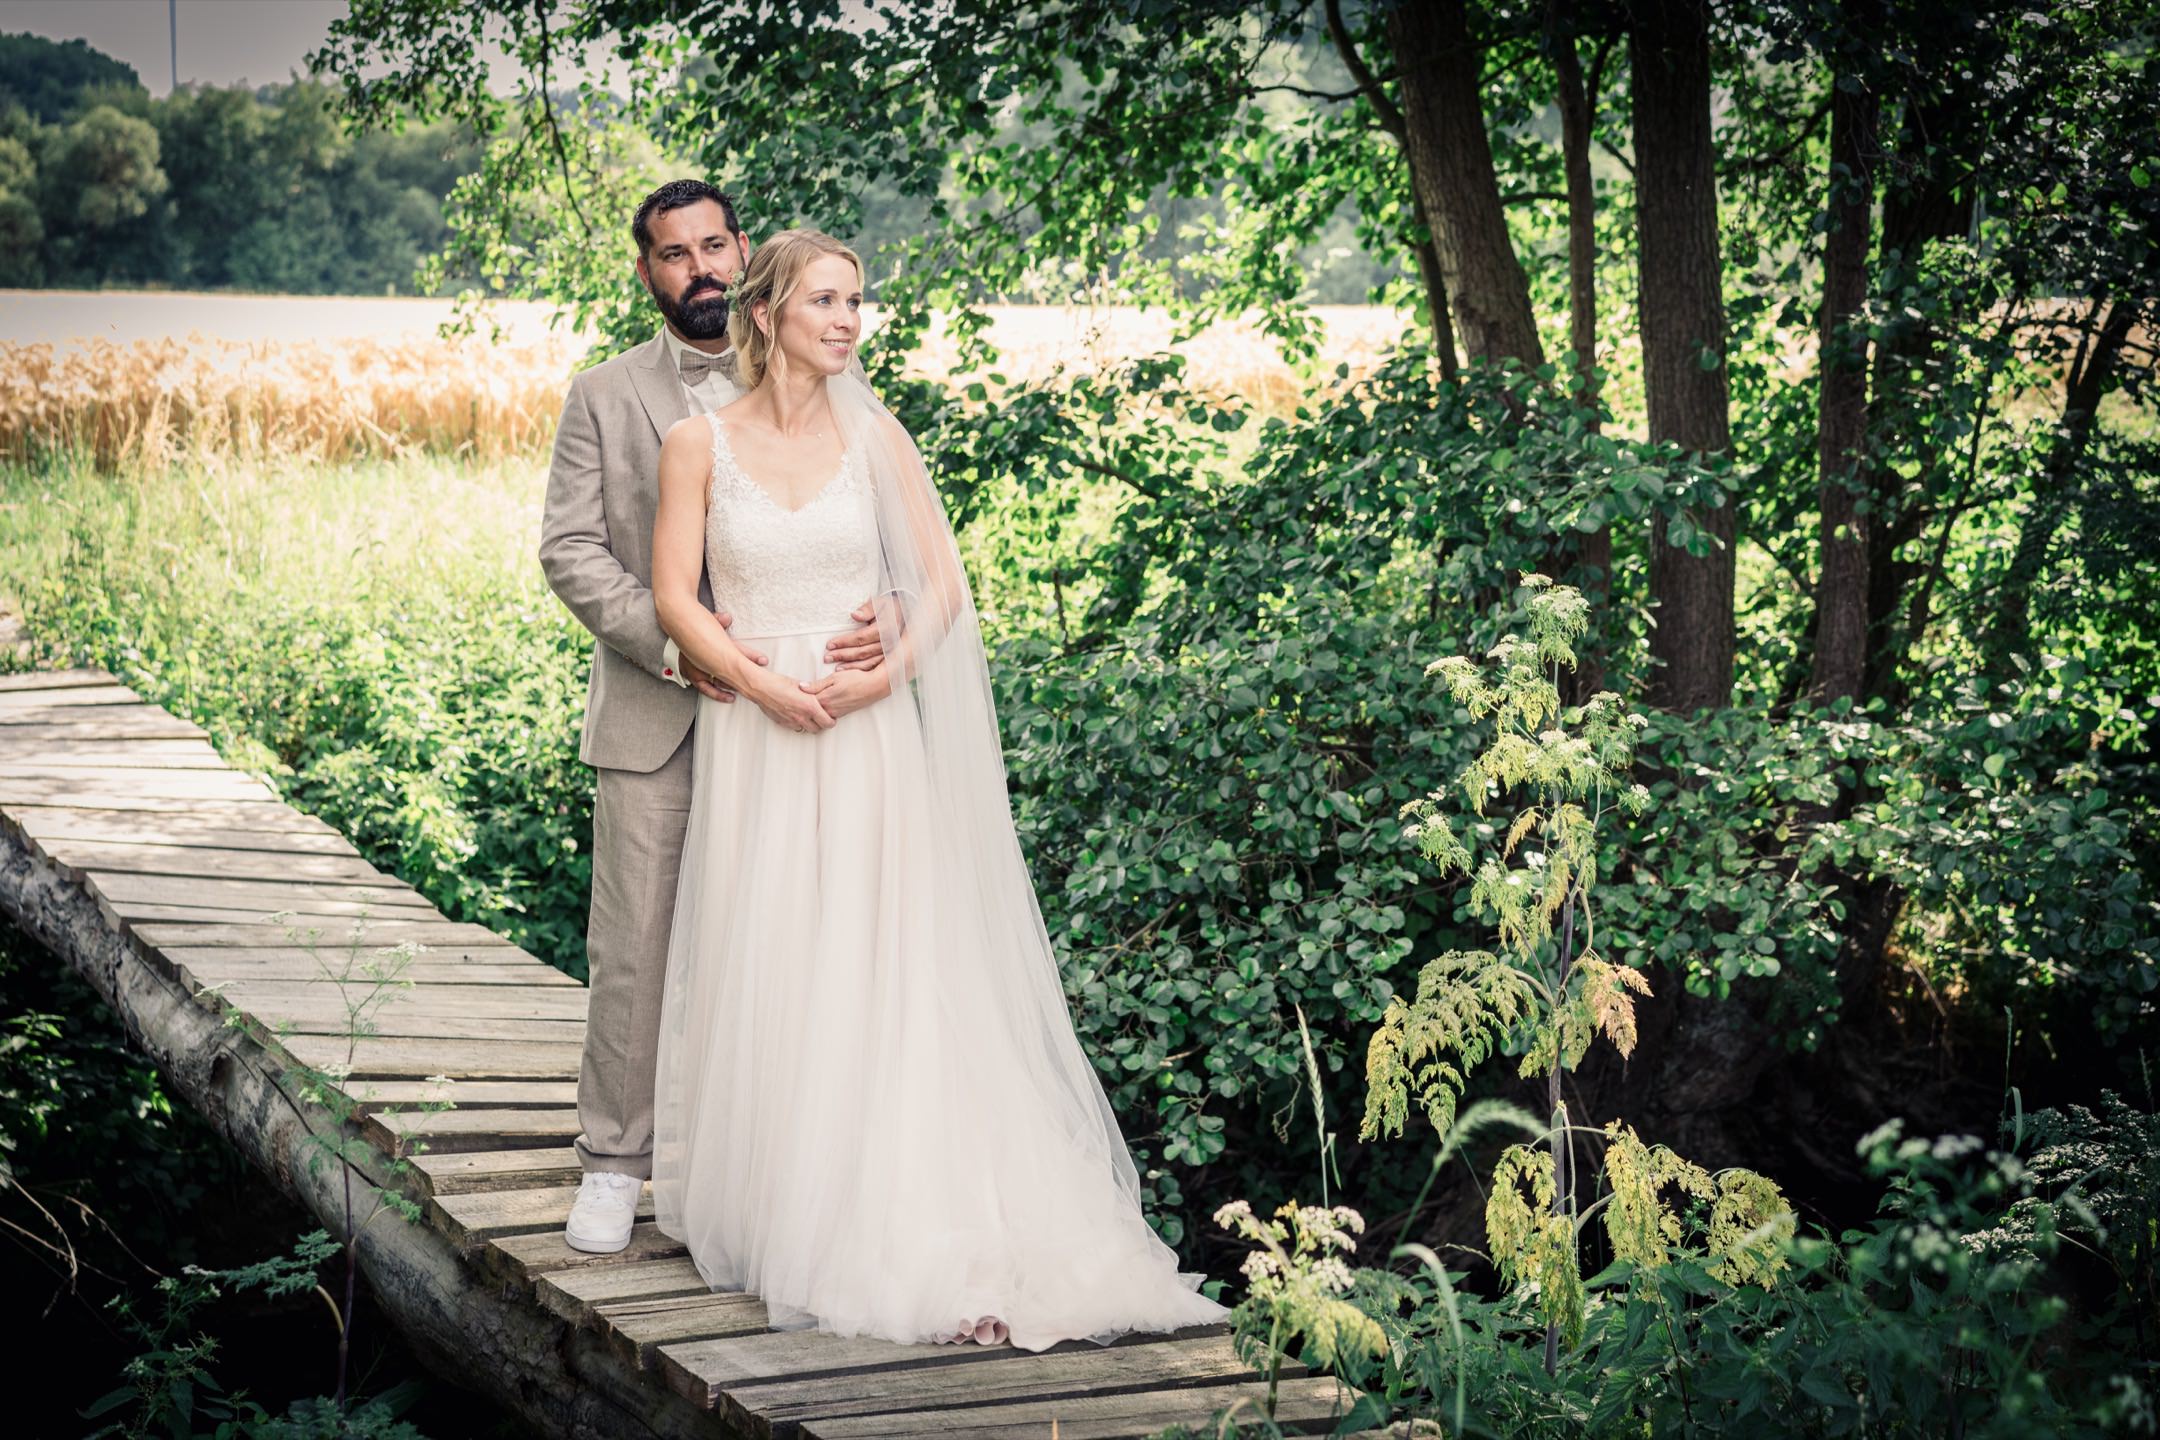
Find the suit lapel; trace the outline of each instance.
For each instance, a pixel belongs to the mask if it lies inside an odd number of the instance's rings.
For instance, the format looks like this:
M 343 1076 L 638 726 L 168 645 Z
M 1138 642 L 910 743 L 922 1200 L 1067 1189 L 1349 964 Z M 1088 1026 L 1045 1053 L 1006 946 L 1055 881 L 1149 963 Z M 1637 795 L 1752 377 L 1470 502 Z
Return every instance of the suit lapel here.
M 671 426 L 689 416 L 688 406 L 668 348 L 663 338 L 657 335 L 632 356 L 628 366 L 634 386 L 658 436 L 663 439 Z

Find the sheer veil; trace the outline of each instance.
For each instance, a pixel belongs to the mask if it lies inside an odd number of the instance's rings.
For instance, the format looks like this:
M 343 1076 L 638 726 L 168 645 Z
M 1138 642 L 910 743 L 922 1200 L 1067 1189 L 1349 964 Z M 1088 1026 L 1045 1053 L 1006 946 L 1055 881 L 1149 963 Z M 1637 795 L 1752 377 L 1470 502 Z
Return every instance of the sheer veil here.
M 986 1086 L 1020 1087 L 1035 1114 L 1054 1123 L 1040 1140 L 1067 1146 L 1127 1198 L 1139 1219 L 1139 1179 L 1098 1075 L 1078 1042 L 1057 964 L 1012 820 L 1005 765 L 979 619 L 948 518 L 918 448 L 904 426 L 887 410 L 857 365 L 829 382 L 829 397 L 844 439 L 867 461 L 879 549 L 878 626 L 894 679 L 890 703 L 912 707 L 917 723 L 888 733 L 917 732 L 927 760 L 930 846 L 905 858 L 913 868 L 897 888 L 934 914 L 947 972 L 961 1033 L 989 1037 L 1007 1072 L 984 1075 Z

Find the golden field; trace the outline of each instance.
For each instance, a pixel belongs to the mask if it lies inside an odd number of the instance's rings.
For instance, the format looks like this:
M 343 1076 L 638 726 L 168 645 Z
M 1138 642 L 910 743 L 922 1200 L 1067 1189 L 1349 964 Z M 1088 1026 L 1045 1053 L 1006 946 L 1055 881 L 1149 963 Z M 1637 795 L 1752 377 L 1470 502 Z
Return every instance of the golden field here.
M 80 297 L 0 329 L 0 460 L 21 464 L 62 453 L 110 472 L 279 459 L 338 461 L 429 453 L 486 462 L 544 450 L 584 342 L 526 322 L 504 343 L 444 338 L 433 330 L 439 312 L 411 302 L 347 301 L 327 325 L 322 302 L 254 299 L 242 310 L 217 297 Z M 1092 371 L 1172 347 L 1170 320 L 1159 313 L 1107 308 L 995 307 L 990 336 L 1004 354 L 998 370 L 1013 382 L 1040 377 L 1061 366 Z M 1293 406 L 1307 385 L 1267 339 L 1248 326 L 1221 324 L 1176 346 L 1202 392 L 1241 394 L 1265 411 L 1280 413 Z M 1321 311 L 1326 337 L 1318 362 L 1322 374 L 1346 363 L 1355 375 L 1369 370 L 1405 322 L 1395 313 L 1366 306 Z M 952 346 L 935 334 L 910 368 L 958 379 Z M 187 338 L 127 332 L 194 320 Z M 101 316 L 100 307 L 128 313 L 125 325 Z M 93 335 L 69 339 L 68 325 Z

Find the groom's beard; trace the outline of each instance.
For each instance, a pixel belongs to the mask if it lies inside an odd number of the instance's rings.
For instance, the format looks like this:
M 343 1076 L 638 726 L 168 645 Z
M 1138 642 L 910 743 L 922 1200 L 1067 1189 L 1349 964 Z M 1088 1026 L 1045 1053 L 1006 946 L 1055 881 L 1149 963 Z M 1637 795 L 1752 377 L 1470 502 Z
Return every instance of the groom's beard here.
M 670 300 L 655 288 L 654 297 L 665 318 L 685 338 L 693 340 L 718 340 L 727 334 L 730 307 L 726 290 L 715 281 L 693 282 L 691 293 Z

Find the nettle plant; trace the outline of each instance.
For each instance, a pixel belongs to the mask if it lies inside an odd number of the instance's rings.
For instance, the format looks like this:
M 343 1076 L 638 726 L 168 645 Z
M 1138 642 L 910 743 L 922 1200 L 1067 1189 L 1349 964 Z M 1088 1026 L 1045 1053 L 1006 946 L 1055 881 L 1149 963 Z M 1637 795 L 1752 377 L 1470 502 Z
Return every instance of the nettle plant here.
M 1526 632 L 1504 635 L 1483 666 L 1463 656 L 1427 667 L 1476 721 L 1492 720 L 1493 738 L 1449 786 L 1403 807 L 1411 838 L 1440 869 L 1470 877 L 1469 912 L 1495 925 L 1496 949 L 1446 952 L 1423 967 L 1414 998 L 1393 997 L 1369 1043 L 1361 1140 L 1401 1135 L 1415 1106 L 1440 1134 L 1443 1161 L 1478 1127 L 1501 1121 L 1533 1138 L 1507 1146 L 1497 1163 L 1485 1213 L 1490 1256 L 1506 1285 L 1529 1298 L 1545 1329 L 1544 1368 L 1556 1370 L 1561 1348 L 1581 1342 L 1588 1300 L 1581 1264 L 1580 1228 L 1599 1212 L 1615 1258 L 1652 1271 L 1686 1254 L 1729 1284 L 1764 1283 L 1780 1270 L 1793 1216 L 1774 1183 L 1748 1171 L 1707 1172 L 1616 1122 L 1601 1129 L 1571 1123 L 1560 1083 L 1602 1035 L 1626 1056 L 1636 1044 L 1634 998 L 1651 993 L 1642 972 L 1598 955 L 1592 898 L 1599 872 L 1600 827 L 1615 810 L 1639 815 L 1650 801 L 1646 788 L 1629 781 L 1635 737 L 1647 722 L 1611 691 L 1563 706 L 1560 680 L 1590 622 L 1582 593 L 1532 573 L 1524 577 Z M 1271 1332 L 1327 1341 L 1360 1338 L 1331 1305 L 1300 1304 L 1309 1293 L 1350 1294 L 1337 1275 L 1334 1285 L 1277 1284 L 1247 1305 L 1267 1312 Z M 1542 1126 L 1513 1106 L 1487 1100 L 1457 1113 L 1472 1070 L 1497 1053 L 1519 1054 L 1521 1075 L 1544 1078 L 1549 1122 Z M 1607 1194 L 1579 1210 L 1569 1142 L 1579 1133 L 1603 1142 Z M 1450 1289 L 1430 1252 L 1408 1245 L 1393 1252 L 1419 1261 Z M 1366 1272 L 1379 1302 L 1408 1293 Z M 1256 1238 L 1227 1207 L 1218 1221 Z M 1294 1254 L 1274 1256 L 1274 1276 Z M 1457 797 L 1470 813 L 1450 818 Z

